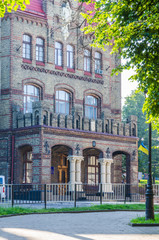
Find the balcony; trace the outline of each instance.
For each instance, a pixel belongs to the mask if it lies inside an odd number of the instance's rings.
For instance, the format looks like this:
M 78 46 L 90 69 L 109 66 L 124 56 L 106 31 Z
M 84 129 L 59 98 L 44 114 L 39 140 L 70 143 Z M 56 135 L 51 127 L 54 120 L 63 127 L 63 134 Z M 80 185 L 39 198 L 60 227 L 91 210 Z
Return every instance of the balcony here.
M 42 126 L 47 127 L 47 126 L 55 128 L 64 129 L 70 129 L 86 131 L 101 133 L 106 133 L 112 135 L 128 136 L 132 136 L 136 137 L 137 135 L 137 117 L 135 116 L 130 116 L 126 123 L 112 119 L 108 118 L 102 114 L 102 117 L 95 120 L 86 118 L 82 114 L 82 112 L 78 113 L 75 112 L 73 115 L 68 115 L 53 113 L 53 112 L 48 106 L 47 102 L 43 101 L 38 101 L 40 102 L 34 102 L 33 105 L 33 112 L 24 114 L 23 112 L 18 112 L 15 107 L 13 114 L 13 128 L 25 128 L 33 126 Z

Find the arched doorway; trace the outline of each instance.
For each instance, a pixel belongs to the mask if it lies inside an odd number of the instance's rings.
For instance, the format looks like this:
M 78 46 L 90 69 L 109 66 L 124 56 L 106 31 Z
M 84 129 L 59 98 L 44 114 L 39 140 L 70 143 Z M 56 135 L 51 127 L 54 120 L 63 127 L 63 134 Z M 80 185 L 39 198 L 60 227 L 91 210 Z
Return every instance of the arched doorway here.
M 115 183 L 125 183 L 130 184 L 130 154 L 127 153 L 122 151 L 117 151 L 113 153 L 113 157 L 112 172 L 112 182 Z
M 51 183 L 68 183 L 69 181 L 70 176 L 69 171 L 69 162 L 67 159 L 68 155 L 72 155 L 72 150 L 70 147 L 63 145 L 57 145 L 53 147 L 52 146 L 51 155 Z
M 96 184 L 100 183 L 100 165 L 98 159 L 103 157 L 103 152 L 101 150 L 93 148 L 88 148 L 83 150 L 84 162 L 82 164 L 82 181 L 83 183 L 87 183 L 89 185 L 98 185 Z
M 21 147 L 19 147 L 20 158 L 21 162 L 20 160 L 20 165 L 21 167 L 20 166 L 19 181 L 20 183 L 29 184 L 27 183 L 32 183 L 33 179 L 32 174 L 32 147 L 29 145 L 25 145 Z

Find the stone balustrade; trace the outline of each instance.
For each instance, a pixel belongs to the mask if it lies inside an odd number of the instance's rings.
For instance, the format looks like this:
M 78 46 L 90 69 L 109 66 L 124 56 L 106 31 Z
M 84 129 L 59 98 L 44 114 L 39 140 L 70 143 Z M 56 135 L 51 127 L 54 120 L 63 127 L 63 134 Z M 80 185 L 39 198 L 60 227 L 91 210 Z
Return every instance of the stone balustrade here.
M 109 119 L 105 116 L 100 119 L 95 119 L 97 120 L 87 118 L 82 116 L 82 114 L 78 115 L 77 113 L 75 114 L 69 115 L 59 114 L 51 112 L 48 108 L 47 103 L 46 103 L 42 101 L 38 102 L 34 102 L 33 105 L 33 112 L 24 114 L 23 113 L 18 111 L 14 107 L 13 114 L 13 128 L 23 128 L 25 127 L 41 125 L 46 126 L 50 126 L 58 128 L 62 128 L 75 129 L 94 132 L 105 133 L 116 135 L 133 136 L 137 136 L 137 117 L 135 116 L 131 116 L 128 118 L 126 123 L 119 121 L 111 119 Z

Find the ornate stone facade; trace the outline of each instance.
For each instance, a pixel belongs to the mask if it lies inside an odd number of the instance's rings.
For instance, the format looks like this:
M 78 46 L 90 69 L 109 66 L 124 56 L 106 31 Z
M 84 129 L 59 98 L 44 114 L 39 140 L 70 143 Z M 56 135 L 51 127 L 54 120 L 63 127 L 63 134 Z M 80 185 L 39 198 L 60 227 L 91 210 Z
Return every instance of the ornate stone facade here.
M 38 1 L 34 0 L 25 12 L 17 11 L 16 13 L 8 14 L 2 19 L 1 44 L 1 84 L 0 107 L 0 175 L 5 175 L 7 183 L 79 183 L 86 183 L 90 184 L 122 182 L 125 175 L 127 183 L 137 183 L 138 162 L 137 149 L 137 120 L 136 116 L 131 116 L 125 123 L 121 122 L 121 80 L 120 75 L 111 77 L 111 70 L 116 66 L 116 56 L 110 55 L 110 47 L 105 53 L 98 49 L 92 49 L 88 44 L 91 40 L 91 36 L 84 36 L 79 27 L 83 20 L 79 13 L 81 8 L 77 1 Z M 69 8 L 65 16 L 69 16 L 69 22 L 65 25 L 63 13 L 65 7 Z M 126 172 L 123 176 L 122 161 L 125 155 Z M 59 94 L 64 94 L 65 98 L 59 98 Z M 44 45 L 38 44 L 39 38 Z M 61 49 L 55 46 L 57 42 Z

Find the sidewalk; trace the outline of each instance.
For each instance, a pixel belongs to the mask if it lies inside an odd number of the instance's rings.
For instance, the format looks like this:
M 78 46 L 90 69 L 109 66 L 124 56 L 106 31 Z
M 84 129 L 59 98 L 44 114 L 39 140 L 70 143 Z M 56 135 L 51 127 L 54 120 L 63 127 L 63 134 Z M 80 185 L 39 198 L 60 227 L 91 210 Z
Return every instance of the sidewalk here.
M 159 240 L 159 227 L 132 227 L 128 225 L 128 224 L 132 218 L 136 218 L 138 216 L 144 216 L 145 212 L 106 212 L 104 213 L 88 213 L 62 214 L 30 215 L 13 217 L 3 218 L 0 219 L 0 240 L 12 239 L 17 240 L 27 239 L 30 240 L 73 240 L 77 239 L 84 240 Z

